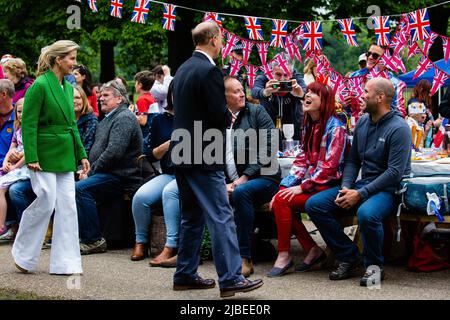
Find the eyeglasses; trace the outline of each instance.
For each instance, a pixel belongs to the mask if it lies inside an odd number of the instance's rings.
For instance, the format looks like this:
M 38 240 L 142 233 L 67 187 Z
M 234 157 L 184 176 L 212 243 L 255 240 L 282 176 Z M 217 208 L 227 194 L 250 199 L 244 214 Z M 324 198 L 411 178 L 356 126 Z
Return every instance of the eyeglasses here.
M 376 61 L 379 57 L 380 58 L 381 55 L 380 54 L 368 51 L 366 54 L 367 58 L 368 57 L 372 56 Z

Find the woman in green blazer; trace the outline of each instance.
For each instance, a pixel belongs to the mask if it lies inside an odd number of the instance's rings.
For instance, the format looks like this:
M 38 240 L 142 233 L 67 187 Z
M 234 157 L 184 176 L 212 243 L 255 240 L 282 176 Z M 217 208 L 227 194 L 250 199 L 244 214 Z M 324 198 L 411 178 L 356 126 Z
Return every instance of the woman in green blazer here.
M 75 200 L 75 190 L 74 173 L 78 164 L 82 164 L 84 175 L 89 172 L 90 166 L 78 132 L 73 105 L 73 88 L 63 77 L 70 74 L 76 62 L 78 45 L 72 41 L 62 39 L 43 49 L 38 61 L 38 77 L 25 96 L 22 125 L 25 160 L 30 170 L 31 183 L 37 198 L 24 212 L 12 251 L 16 267 L 22 272 L 28 272 L 36 269 L 42 245 L 51 215 L 54 211 L 53 230 L 50 269 L 50 274 L 67 274 L 82 273 L 81 259 L 79 245 L 77 212 Z

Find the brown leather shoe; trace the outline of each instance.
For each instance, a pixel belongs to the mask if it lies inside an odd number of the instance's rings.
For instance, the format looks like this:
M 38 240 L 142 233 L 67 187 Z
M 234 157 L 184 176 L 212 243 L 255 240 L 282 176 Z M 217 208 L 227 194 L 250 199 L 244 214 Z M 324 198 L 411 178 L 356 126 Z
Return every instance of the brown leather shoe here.
M 177 266 L 177 255 L 174 256 L 166 260 L 164 260 L 160 262 L 160 266 L 166 268 L 172 268 Z
M 245 258 L 242 258 L 242 269 L 241 274 L 245 277 L 247 278 L 248 277 L 252 274 L 254 273 L 254 268 L 252 262 Z
M 198 278 L 194 279 L 187 283 L 179 283 L 181 284 L 174 283 L 173 286 L 173 290 L 176 291 L 188 290 L 203 289 L 207 289 L 214 288 L 215 286 L 215 280 L 211 279 L 204 279 L 200 277 L 196 277 Z
M 150 260 L 149 265 L 152 267 L 161 267 L 161 263 L 173 257 L 177 254 L 177 248 L 172 248 L 165 246 L 162 252 L 157 256 L 153 259 Z
M 148 258 L 148 245 L 145 243 L 135 243 L 134 249 L 130 259 L 133 261 L 139 261 L 145 259 L 147 256 Z

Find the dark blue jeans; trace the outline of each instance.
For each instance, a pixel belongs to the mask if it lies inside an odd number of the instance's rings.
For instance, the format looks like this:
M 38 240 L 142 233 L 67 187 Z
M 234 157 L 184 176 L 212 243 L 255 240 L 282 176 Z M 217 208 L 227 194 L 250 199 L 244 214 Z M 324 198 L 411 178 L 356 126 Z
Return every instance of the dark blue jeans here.
M 25 180 L 21 180 L 16 182 L 10 186 L 9 191 L 9 197 L 17 215 L 17 221 L 20 222 L 23 212 L 34 200 L 36 196 L 33 191 L 30 179 Z M 12 216 L 11 219 L 15 220 Z
M 279 189 L 279 185 L 273 180 L 263 177 L 259 177 L 237 186 L 231 196 L 231 202 L 234 207 L 234 219 L 236 224 L 240 253 L 241 257 L 251 260 L 251 242 L 253 233 L 254 217 L 254 206 L 259 206 L 269 202 Z
M 336 219 L 335 215 L 356 213 L 364 247 L 363 255 L 364 259 L 364 263 L 366 267 L 373 265 L 383 266 L 384 262 L 383 251 L 383 243 L 384 237 L 383 222 L 393 211 L 395 204 L 394 194 L 389 192 L 380 192 L 373 195 L 350 210 L 345 210 L 337 206 L 334 202 L 338 194 L 339 187 L 335 187 L 321 192 L 309 198 L 306 204 L 306 211 L 316 226 L 327 245 L 335 254 L 338 260 L 342 262 L 352 262 L 360 256 L 357 247 L 344 232 L 342 227 Z M 355 189 L 361 188 L 366 183 L 357 182 Z
M 107 201 L 113 198 L 122 196 L 123 192 L 123 183 L 120 178 L 111 174 L 103 173 L 97 173 L 87 178 L 87 179 L 76 182 L 75 186 L 76 190 L 76 200 L 77 206 L 80 241 L 87 244 L 95 242 L 102 238 L 102 233 L 100 225 L 100 222 L 97 210 L 96 201 Z

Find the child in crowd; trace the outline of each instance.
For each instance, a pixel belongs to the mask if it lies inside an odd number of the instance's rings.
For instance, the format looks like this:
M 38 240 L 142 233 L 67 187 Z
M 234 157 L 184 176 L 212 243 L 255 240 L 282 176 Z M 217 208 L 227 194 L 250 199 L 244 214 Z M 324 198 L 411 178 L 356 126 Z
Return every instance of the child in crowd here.
M 22 112 L 24 102 L 24 98 L 22 98 L 17 101 L 15 109 L 14 133 L 9 150 L 5 157 L 2 169 L 6 174 L 0 178 L 0 236 L 6 233 L 8 229 L 5 224 L 7 210 L 6 193 L 12 184 L 20 180 L 24 180 L 30 178 L 27 166 L 25 166 L 25 159 L 23 151 L 22 134 L 21 128 Z M 14 162 L 11 158 L 14 153 L 14 158 L 20 158 L 20 160 Z
M 136 109 L 135 111 L 137 119 L 141 127 L 142 132 L 144 141 L 143 148 L 144 155 L 148 150 L 148 136 L 150 132 L 150 127 L 153 117 L 159 113 L 159 109 L 158 104 L 156 100 L 150 92 L 152 88 L 155 81 L 155 75 L 150 71 L 146 70 L 137 73 L 134 78 L 135 82 L 135 87 L 136 91 L 139 95 L 136 104 Z
M 420 102 L 415 101 L 408 104 L 408 115 L 405 120 L 411 128 L 412 134 L 412 144 L 415 149 L 418 149 L 424 147 L 424 142 L 429 131 L 432 125 L 430 120 L 425 126 L 424 124 L 427 117 L 426 108 L 424 104 Z

